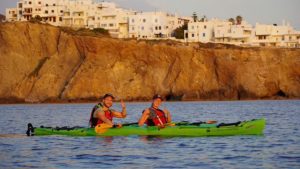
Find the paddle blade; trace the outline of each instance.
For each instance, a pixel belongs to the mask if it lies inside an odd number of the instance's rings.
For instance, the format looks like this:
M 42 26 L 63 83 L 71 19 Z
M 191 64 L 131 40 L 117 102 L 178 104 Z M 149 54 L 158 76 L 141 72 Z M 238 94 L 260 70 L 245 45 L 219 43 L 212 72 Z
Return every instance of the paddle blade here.
M 213 120 L 209 120 L 205 123 L 209 124 L 213 124 L 217 123 L 217 121 Z
M 113 126 L 108 124 L 102 123 L 104 124 L 100 124 L 95 127 L 95 131 L 97 134 L 101 134 L 105 133 L 108 129 L 112 128 Z

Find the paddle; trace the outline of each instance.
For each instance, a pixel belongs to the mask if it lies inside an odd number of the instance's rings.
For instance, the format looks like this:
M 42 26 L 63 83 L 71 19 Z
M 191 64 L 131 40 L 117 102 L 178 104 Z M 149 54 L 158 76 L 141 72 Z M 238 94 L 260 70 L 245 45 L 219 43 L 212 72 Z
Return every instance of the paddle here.
M 208 124 L 214 124 L 218 122 L 214 120 L 213 120 L 209 120 L 205 123 Z
M 97 124 L 99 125 L 95 126 L 95 132 L 99 134 L 103 134 L 104 133 L 109 129 L 113 127 L 113 125 L 105 124 L 107 123 L 103 123 L 101 124 Z
M 131 123 L 126 123 L 122 125 L 110 125 L 105 123 L 97 125 L 95 128 L 95 132 L 99 134 L 101 134 L 105 133 L 108 129 L 113 128 L 120 128 L 124 126 L 127 126 L 139 124 L 135 122 Z M 182 125 L 180 122 L 176 124 L 177 123 L 167 123 L 162 126 L 157 126 L 161 129 L 164 128 L 168 126 L 174 126 L 179 125 L 177 126 L 184 125 L 192 125 L 209 124 L 214 124 L 218 122 L 214 120 L 209 120 L 205 122 L 191 123 L 187 122 L 183 122 Z
M 105 133 L 108 129 L 113 128 L 120 128 L 124 125 L 121 124 L 111 125 L 104 123 L 100 124 L 99 123 L 96 127 L 95 125 L 95 132 L 99 134 L 101 134 Z
M 208 120 L 205 122 L 202 121 L 198 122 L 192 122 L 192 123 L 187 121 L 183 121 L 175 123 L 177 126 L 192 125 L 198 126 L 202 124 L 214 124 L 218 122 L 214 120 Z

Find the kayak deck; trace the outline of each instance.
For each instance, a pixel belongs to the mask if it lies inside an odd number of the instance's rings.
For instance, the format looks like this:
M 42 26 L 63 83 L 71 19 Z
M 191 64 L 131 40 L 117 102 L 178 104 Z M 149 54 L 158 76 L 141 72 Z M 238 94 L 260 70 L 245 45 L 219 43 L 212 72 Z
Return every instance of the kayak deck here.
M 134 124 L 128 126 L 124 126 L 120 128 L 111 128 L 107 129 L 102 133 L 96 133 L 94 128 L 74 128 L 70 129 L 48 128 L 35 128 L 34 131 L 35 135 L 39 136 L 46 135 L 55 135 L 78 136 L 128 136 L 132 135 L 149 136 L 184 136 L 198 137 L 203 136 L 222 136 L 245 135 L 262 135 L 266 123 L 265 119 L 254 119 L 254 120 L 235 123 L 229 124 L 205 124 L 193 125 L 189 123 L 186 124 L 178 123 L 174 126 L 170 126 L 160 129 L 156 126 L 146 127 L 139 127 L 138 125 Z

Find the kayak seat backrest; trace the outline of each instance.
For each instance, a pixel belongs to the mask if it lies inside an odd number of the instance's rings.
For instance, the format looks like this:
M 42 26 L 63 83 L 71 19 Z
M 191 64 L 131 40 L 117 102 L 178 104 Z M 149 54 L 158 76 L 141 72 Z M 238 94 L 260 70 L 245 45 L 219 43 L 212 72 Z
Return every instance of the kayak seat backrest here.
M 42 125 L 41 127 L 40 125 L 40 128 L 51 129 L 53 128 L 51 127 L 46 127 Z
M 202 121 L 198 122 L 194 122 L 189 124 L 190 125 L 194 125 L 198 126 L 205 123 L 206 122 L 200 122 Z
M 239 121 L 235 123 L 220 123 L 218 126 L 217 124 L 217 128 L 227 126 L 237 126 L 242 122 L 240 121 Z
M 180 126 L 189 124 L 189 122 L 187 121 L 180 121 L 182 122 L 178 122 L 174 123 L 177 125 L 175 126 Z

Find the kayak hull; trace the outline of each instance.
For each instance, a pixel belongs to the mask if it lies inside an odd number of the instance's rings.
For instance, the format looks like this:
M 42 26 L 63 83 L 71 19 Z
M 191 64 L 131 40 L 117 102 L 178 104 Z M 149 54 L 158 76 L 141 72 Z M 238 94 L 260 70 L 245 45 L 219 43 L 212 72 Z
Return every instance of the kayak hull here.
M 246 121 L 242 122 L 236 125 L 230 125 L 224 126 L 215 124 L 185 125 L 180 125 L 170 126 L 160 129 L 156 126 L 150 127 L 139 127 L 136 125 L 124 126 L 121 128 L 113 128 L 105 129 L 101 134 L 95 132 L 94 128 L 83 128 L 67 129 L 45 128 L 35 128 L 34 132 L 36 136 L 49 135 L 55 135 L 78 136 L 128 136 L 132 135 L 147 136 L 159 136 L 174 137 L 178 136 L 183 137 L 185 136 L 190 137 L 213 136 L 222 136 L 245 135 L 262 135 L 265 127 L 265 123 L 266 123 L 265 119 L 254 119 L 256 120 Z

